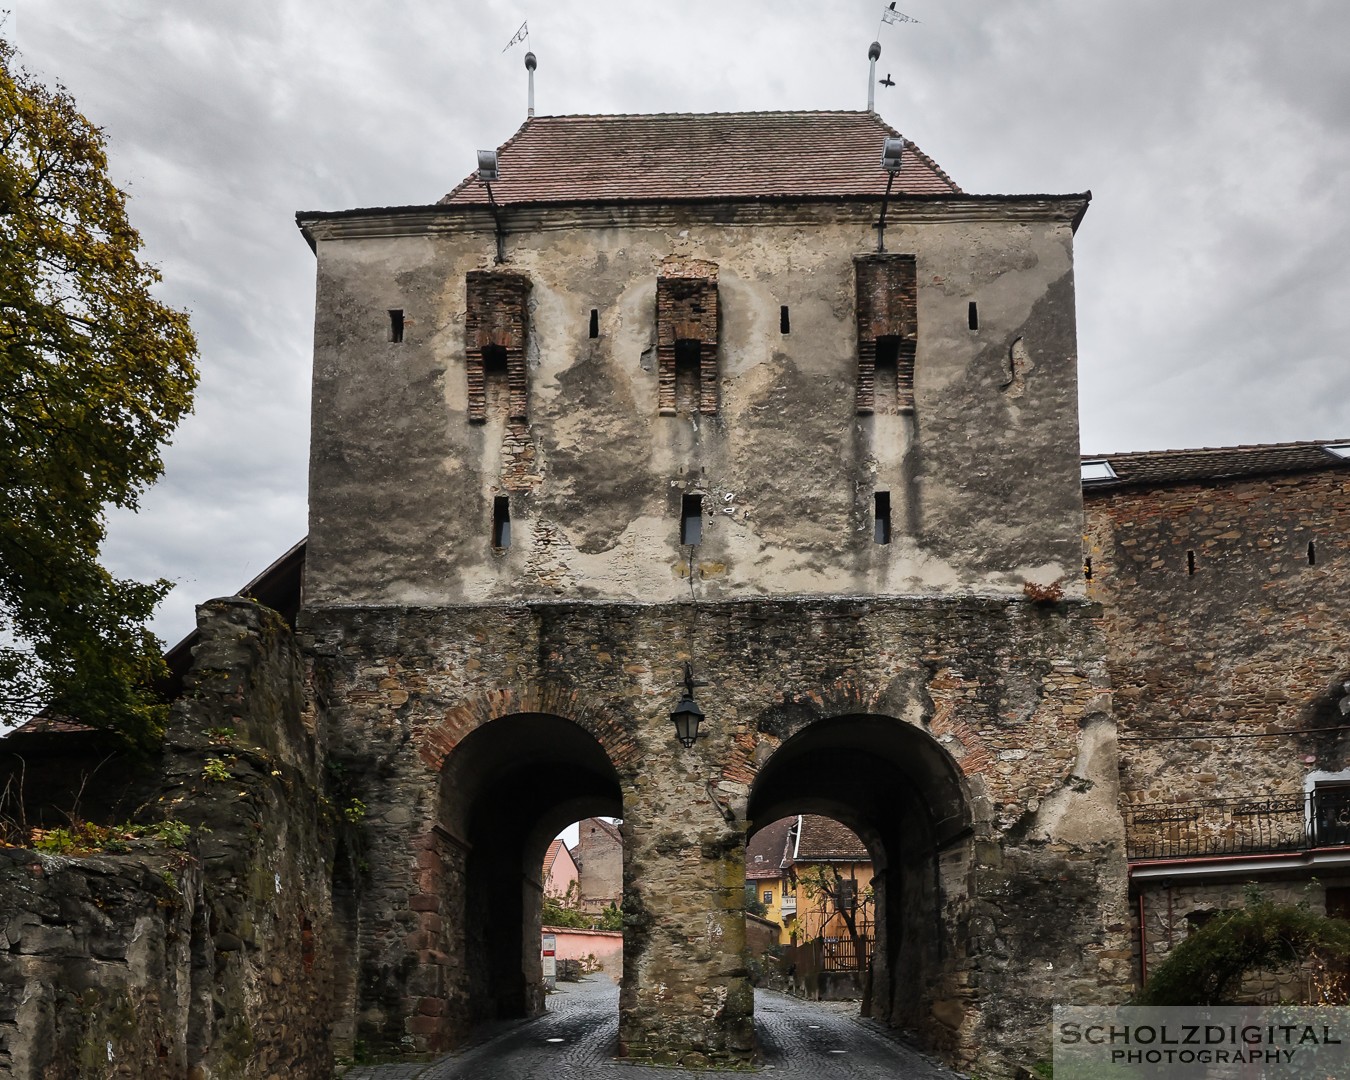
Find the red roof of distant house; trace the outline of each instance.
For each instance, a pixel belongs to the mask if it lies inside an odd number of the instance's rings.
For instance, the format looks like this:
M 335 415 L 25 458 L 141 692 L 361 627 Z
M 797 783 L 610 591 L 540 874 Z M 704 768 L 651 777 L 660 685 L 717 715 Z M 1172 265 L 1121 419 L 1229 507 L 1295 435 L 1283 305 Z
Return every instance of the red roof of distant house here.
M 44 714 L 39 714 L 13 729 L 7 735 L 53 734 L 69 734 L 99 730 L 89 726 L 63 717 Z
M 832 819 L 816 815 L 803 815 L 792 854 L 793 860 L 799 863 L 840 861 L 847 862 L 871 862 L 871 855 L 867 848 L 853 832 L 842 824 Z
M 500 179 L 491 183 L 497 203 L 530 203 L 862 196 L 882 198 L 889 178 L 880 165 L 883 140 L 900 134 L 870 111 L 807 111 L 687 114 L 542 116 L 530 119 L 497 151 Z M 960 195 L 960 189 L 931 158 L 909 143 L 892 194 L 915 195 Z M 488 204 L 487 189 L 474 172 L 441 200 L 442 205 Z
M 543 875 L 546 879 L 551 872 L 556 859 L 562 846 L 562 840 L 556 839 L 549 844 L 542 866 Z
M 789 817 L 772 822 L 756 833 L 746 845 L 746 879 L 777 879 L 782 875 L 787 849 L 787 841 L 797 818 Z

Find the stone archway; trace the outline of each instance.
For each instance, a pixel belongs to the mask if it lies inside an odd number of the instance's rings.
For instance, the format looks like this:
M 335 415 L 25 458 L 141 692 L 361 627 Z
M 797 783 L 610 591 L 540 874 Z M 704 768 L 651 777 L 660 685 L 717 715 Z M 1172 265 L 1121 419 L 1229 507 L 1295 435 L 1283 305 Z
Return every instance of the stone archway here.
M 957 764 L 930 735 L 915 726 L 885 715 L 855 714 L 814 721 L 784 742 L 762 766 L 751 787 L 748 806 L 751 834 L 774 820 L 802 812 L 832 817 L 854 831 L 873 854 L 876 938 L 872 984 L 872 1016 L 920 1034 L 929 1045 L 943 1048 L 960 1022 L 958 975 L 964 955 L 973 840 L 970 800 Z
M 457 960 L 446 973 L 444 1031 L 458 1033 L 492 1020 L 536 1015 L 545 1009 L 538 936 L 542 898 L 541 865 L 548 843 L 561 828 L 585 816 L 622 816 L 623 800 L 618 773 L 601 743 L 578 723 L 550 713 L 518 713 L 494 719 L 465 736 L 446 757 L 441 774 L 436 832 L 440 844 L 441 890 L 445 951 Z

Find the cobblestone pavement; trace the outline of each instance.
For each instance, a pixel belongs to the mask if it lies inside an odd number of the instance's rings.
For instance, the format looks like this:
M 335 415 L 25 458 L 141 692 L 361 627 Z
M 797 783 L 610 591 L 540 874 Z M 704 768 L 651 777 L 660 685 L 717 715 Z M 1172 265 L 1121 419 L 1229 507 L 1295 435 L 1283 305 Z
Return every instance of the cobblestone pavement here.
M 602 976 L 564 985 L 548 998 L 549 1012 L 538 1019 L 510 1023 L 473 1046 L 429 1064 L 356 1067 L 345 1073 L 344 1080 L 565 1080 L 575 1077 L 608 1080 L 672 1080 L 672 1069 L 625 1064 L 611 1058 L 617 1036 L 617 986 Z M 959 1075 L 933 1063 L 856 1015 L 856 1005 L 811 1004 L 774 992 L 756 991 L 756 1028 L 760 1051 L 760 1070 L 782 1080 L 954 1080 Z M 734 1075 L 688 1073 L 683 1075 Z

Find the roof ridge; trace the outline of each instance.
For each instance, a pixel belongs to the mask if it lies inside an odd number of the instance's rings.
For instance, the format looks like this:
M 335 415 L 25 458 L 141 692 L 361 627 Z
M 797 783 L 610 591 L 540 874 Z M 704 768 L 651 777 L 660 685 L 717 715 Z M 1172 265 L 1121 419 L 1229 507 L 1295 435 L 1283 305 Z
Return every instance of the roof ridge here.
M 543 114 L 527 119 L 526 124 L 543 120 L 608 119 L 644 119 L 686 117 L 694 118 L 716 116 L 793 116 L 816 115 L 828 116 L 839 115 L 875 116 L 882 125 L 890 126 L 878 113 L 866 110 L 832 109 L 808 109 L 786 110 L 734 110 L 691 112 L 611 113 Z
M 906 138 L 876 111 L 855 109 L 798 109 L 712 112 L 602 113 L 563 114 L 528 117 L 497 150 L 503 165 L 501 185 L 491 185 L 499 205 L 545 202 L 628 200 L 657 201 L 705 196 L 735 199 L 766 196 L 883 196 L 885 175 L 879 164 L 883 136 Z M 960 197 L 965 193 L 920 145 L 906 139 L 909 150 L 896 195 Z M 439 205 L 485 204 L 484 186 L 472 171 L 438 200 Z M 672 139 L 682 145 L 688 139 L 687 155 L 663 153 Z M 559 147 L 567 151 L 568 168 L 558 172 Z M 777 166 L 764 165 L 767 150 L 775 150 Z

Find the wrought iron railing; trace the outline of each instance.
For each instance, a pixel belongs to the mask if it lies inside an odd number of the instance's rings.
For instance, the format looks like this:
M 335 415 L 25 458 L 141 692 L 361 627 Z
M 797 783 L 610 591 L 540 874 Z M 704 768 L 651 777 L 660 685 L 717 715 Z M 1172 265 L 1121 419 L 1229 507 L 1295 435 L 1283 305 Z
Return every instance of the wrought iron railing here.
M 1127 808 L 1125 815 L 1128 857 L 1144 859 L 1251 853 L 1274 853 L 1350 844 L 1350 784 L 1319 785 L 1310 793 L 1275 794 L 1260 797 L 1175 804 L 1151 804 Z

